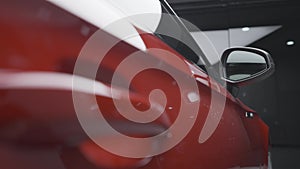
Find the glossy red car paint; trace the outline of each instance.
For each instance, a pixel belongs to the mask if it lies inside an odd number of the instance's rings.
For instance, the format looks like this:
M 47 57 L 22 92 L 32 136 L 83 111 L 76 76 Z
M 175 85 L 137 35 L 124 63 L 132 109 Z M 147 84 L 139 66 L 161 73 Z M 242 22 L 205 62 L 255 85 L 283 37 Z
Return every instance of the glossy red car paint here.
M 0 162 L 1 168 L 17 169 L 22 168 L 121 168 L 155 168 L 170 169 L 179 168 L 210 169 L 244 167 L 267 168 L 268 136 L 268 128 L 255 112 L 253 118 L 245 118 L 245 112 L 254 112 L 232 96 L 227 90 L 217 83 L 210 83 L 209 76 L 152 34 L 141 34 L 147 48 L 159 48 L 169 51 L 184 61 L 191 72 L 185 72 L 177 68 L 171 60 L 164 60 L 163 56 L 152 53 L 144 54 L 158 60 L 162 60 L 169 66 L 178 71 L 196 79 L 201 99 L 199 110 L 195 125 L 186 137 L 174 148 L 162 154 L 150 158 L 138 159 L 126 158 L 114 155 L 102 149 L 91 141 L 82 129 L 78 121 L 74 110 L 72 96 L 72 88 L 68 89 L 24 87 L 13 87 L 14 80 L 21 75 L 39 72 L 58 73 L 68 76 L 72 75 L 76 59 L 82 47 L 89 37 L 97 28 L 92 25 L 45 1 L 30 0 L 25 2 L 9 1 L 0 3 L 0 33 L 1 37 L 0 44 L 0 141 Z M 132 103 L 137 109 L 142 110 L 149 108 L 148 96 L 151 90 L 159 88 L 165 92 L 168 100 L 167 105 L 173 109 L 166 109 L 160 118 L 147 126 L 136 126 L 142 130 L 135 131 L 135 125 L 119 115 L 110 97 L 98 95 L 97 100 L 100 108 L 108 120 L 115 128 L 124 133 L 137 137 L 144 137 L 156 134 L 156 129 L 164 130 L 169 127 L 176 118 L 179 110 L 178 91 L 178 86 L 173 84 L 174 79 L 162 71 L 151 69 L 140 73 L 132 80 L 130 94 Z M 120 42 L 108 53 L 100 67 L 102 73 L 97 75 L 96 79 L 106 85 L 108 92 L 111 87 L 115 87 L 122 92 L 122 84 L 115 86 L 110 85 L 114 71 L 120 62 L 128 55 L 139 50 L 124 42 Z M 206 142 L 199 144 L 198 139 L 208 114 L 211 98 L 211 92 L 215 92 L 220 100 L 226 97 L 225 109 L 218 127 L 211 137 Z M 116 72 L 125 82 L 127 78 L 126 72 Z M 97 64 L 90 60 L 85 60 L 86 67 Z M 86 34 L 79 33 L 83 28 L 88 29 L 90 33 Z M 135 147 L 128 147 L 128 151 L 134 151 Z M 107 34 L 106 38 L 116 38 L 111 35 Z M 103 39 L 100 43 L 105 43 L 107 39 Z M 93 97 L 87 93 L 86 97 Z M 35 79 L 38 83 L 41 79 Z

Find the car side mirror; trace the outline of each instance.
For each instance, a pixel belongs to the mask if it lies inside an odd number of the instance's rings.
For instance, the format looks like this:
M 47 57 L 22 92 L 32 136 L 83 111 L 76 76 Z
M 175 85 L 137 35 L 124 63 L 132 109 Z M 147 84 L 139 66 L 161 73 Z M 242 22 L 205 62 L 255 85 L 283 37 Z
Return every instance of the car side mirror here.
M 246 47 L 236 47 L 225 50 L 221 58 L 223 69 L 223 76 L 222 78 L 230 84 L 234 86 L 240 86 L 248 84 L 257 81 L 262 80 L 270 76 L 274 71 L 275 66 L 270 54 L 265 51 L 259 49 Z

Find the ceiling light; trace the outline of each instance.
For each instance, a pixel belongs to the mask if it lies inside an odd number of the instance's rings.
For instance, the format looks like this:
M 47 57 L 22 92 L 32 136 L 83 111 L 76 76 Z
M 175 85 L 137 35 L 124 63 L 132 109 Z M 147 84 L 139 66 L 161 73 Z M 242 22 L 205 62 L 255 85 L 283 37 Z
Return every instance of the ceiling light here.
M 242 31 L 246 32 L 250 30 L 250 28 L 248 27 L 244 27 L 243 26 Z
M 290 40 L 291 41 L 287 41 L 286 44 L 288 46 L 292 46 L 296 43 L 294 41 Z

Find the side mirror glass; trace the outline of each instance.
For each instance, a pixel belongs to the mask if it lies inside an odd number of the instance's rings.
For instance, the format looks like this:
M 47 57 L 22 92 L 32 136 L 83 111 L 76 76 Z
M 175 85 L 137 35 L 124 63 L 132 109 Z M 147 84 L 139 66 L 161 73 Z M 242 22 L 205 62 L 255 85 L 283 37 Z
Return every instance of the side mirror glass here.
M 228 82 L 232 84 L 239 85 L 247 84 L 251 81 L 256 80 L 260 80 L 267 77 L 273 73 L 274 68 L 274 64 L 270 55 L 266 52 L 262 50 L 253 48 L 239 47 L 241 48 L 232 48 L 228 49 L 224 52 L 222 56 L 223 72 L 224 73 L 223 78 Z

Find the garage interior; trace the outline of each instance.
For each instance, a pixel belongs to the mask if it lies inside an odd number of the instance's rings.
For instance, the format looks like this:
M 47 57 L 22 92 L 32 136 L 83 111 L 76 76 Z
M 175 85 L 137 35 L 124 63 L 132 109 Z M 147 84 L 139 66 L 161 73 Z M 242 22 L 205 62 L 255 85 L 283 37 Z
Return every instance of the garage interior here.
M 300 31 L 300 27 L 299 23 L 300 19 L 300 1 L 294 0 L 200 0 L 169 0 L 170 4 L 179 16 L 189 21 L 205 32 L 220 53 L 227 47 L 236 46 L 245 46 L 261 48 L 269 52 L 273 58 L 276 66 L 276 71 L 271 77 L 265 80 L 240 89 L 238 96 L 245 103 L 260 114 L 262 118 L 270 127 L 272 167 L 275 169 L 295 169 L 300 168 L 299 160 L 300 158 L 300 142 L 299 125 L 300 117 L 298 104 L 300 100 L 300 79 L 298 67 L 299 60 L 299 55 Z M 221 44 L 219 39 L 223 39 L 223 44 Z M 256 34 L 261 37 L 252 37 Z

